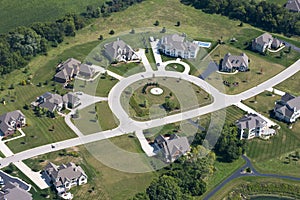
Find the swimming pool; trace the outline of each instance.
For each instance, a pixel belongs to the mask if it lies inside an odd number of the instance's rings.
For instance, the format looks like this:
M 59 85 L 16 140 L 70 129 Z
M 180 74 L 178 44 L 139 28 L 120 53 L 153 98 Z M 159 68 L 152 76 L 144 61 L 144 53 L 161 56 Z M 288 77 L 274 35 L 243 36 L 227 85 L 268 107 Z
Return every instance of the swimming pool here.
M 198 46 L 205 48 L 210 48 L 211 44 L 210 42 L 194 41 L 192 42 L 199 45 Z

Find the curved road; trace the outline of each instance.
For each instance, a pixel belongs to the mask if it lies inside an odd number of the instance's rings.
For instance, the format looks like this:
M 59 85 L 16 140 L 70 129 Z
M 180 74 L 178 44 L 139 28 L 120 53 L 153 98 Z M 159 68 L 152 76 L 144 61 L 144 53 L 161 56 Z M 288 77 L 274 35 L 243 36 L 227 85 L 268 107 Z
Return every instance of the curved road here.
M 265 177 L 276 178 L 283 179 L 287 179 L 296 181 L 300 181 L 300 178 L 296 177 L 287 176 L 274 174 L 269 174 L 259 173 L 253 166 L 249 158 L 244 155 L 242 157 L 246 162 L 246 164 L 242 167 L 235 171 L 232 175 L 227 178 L 221 183 L 216 187 L 208 194 L 204 197 L 204 200 L 208 200 L 212 198 L 217 192 L 227 184 L 233 180 L 242 177 L 252 176 Z M 243 170 L 244 172 L 246 168 L 250 168 L 252 172 L 253 173 L 243 173 Z

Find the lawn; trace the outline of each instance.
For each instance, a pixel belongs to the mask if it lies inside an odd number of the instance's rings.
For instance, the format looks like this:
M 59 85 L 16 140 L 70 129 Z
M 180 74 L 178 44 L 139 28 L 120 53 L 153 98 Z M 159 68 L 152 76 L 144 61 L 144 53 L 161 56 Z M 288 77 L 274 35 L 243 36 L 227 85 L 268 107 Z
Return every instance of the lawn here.
M 117 66 L 110 65 L 107 69 L 118 74 L 125 77 L 132 76 L 130 75 L 136 74 L 141 72 L 145 72 L 145 69 L 142 63 L 128 63 L 124 64 L 123 63 L 119 64 L 115 65 Z
M 153 52 L 150 48 L 148 52 L 148 53 L 145 54 L 153 70 L 156 71 L 157 70 L 157 66 L 154 58 Z
M 10 32 L 14 27 L 19 26 L 26 26 L 31 24 L 35 22 L 45 22 L 54 21 L 68 13 L 81 13 L 86 10 L 86 6 L 91 5 L 101 5 L 101 2 L 105 1 L 93 0 L 82 1 L 80 0 L 68 0 L 64 1 L 56 0 L 31 0 L 22 2 L 22 4 L 17 0 L 11 0 L 13 1 L 5 0 L 1 1 L 2 12 L 0 13 L 0 17 L 6 20 L 1 20 L 0 25 L 0 33 Z
M 285 164 L 281 161 L 278 160 L 283 157 L 287 154 L 300 148 L 300 125 L 299 121 L 294 124 L 292 129 L 289 129 L 287 124 L 280 122 L 275 119 L 271 119 L 276 123 L 280 125 L 281 128 L 277 131 L 277 135 L 273 137 L 267 141 L 259 139 L 254 139 L 250 141 L 249 140 L 247 154 L 251 159 L 255 165 L 257 165 L 259 170 L 268 173 L 291 174 L 297 174 L 292 169 L 298 168 L 298 172 L 300 165 L 293 166 L 293 163 L 289 164 Z M 254 103 L 254 97 L 245 101 L 244 103 L 267 117 L 270 117 L 270 112 L 273 108 L 276 100 L 281 98 L 277 96 L 272 97 L 269 92 L 265 92 L 256 96 L 257 103 Z M 276 160 L 278 162 L 275 164 Z
M 96 104 L 97 113 L 99 117 L 98 118 L 98 122 L 102 130 L 109 130 L 117 127 L 119 123 L 117 118 L 113 115 L 112 111 L 111 111 L 107 102 L 100 102 Z
M 281 65 L 270 62 L 265 59 L 259 55 L 250 51 L 246 53 L 250 60 L 249 66 L 250 70 L 249 72 L 239 72 L 236 74 L 220 74 L 217 72 L 211 74 L 207 81 L 216 87 L 220 87 L 220 84 L 223 85 L 223 81 L 227 81 L 231 83 L 230 87 L 225 86 L 225 93 L 230 94 L 236 94 L 242 92 L 255 86 L 267 80 L 280 72 L 286 68 Z M 221 59 L 225 56 L 225 54 L 229 52 L 233 55 L 238 55 L 243 52 L 243 51 L 229 45 L 220 45 L 216 50 L 211 53 L 211 58 L 217 63 L 219 63 Z M 232 83 L 237 82 L 240 84 L 237 86 L 233 86 Z
M 25 162 L 30 167 L 37 170 L 41 170 L 50 161 L 59 164 L 65 163 L 71 161 L 81 166 L 87 174 L 88 178 L 88 184 L 72 188 L 71 191 L 74 195 L 74 199 L 97 199 L 101 200 L 112 199 L 121 200 L 129 198 L 136 194 L 136 193 L 144 190 L 150 183 L 152 179 L 156 176 L 156 172 L 146 173 L 128 173 L 119 171 L 104 165 L 93 156 L 88 149 L 83 146 L 75 147 L 74 148 L 46 154 L 38 157 L 26 160 Z M 114 144 L 129 151 L 139 151 L 140 148 L 136 142 L 126 136 L 121 136 L 121 137 L 110 139 Z
M 282 90 L 282 91 L 291 93 L 293 95 L 299 96 L 300 94 L 300 89 L 299 91 L 300 85 L 300 71 L 293 75 L 293 76 L 286 80 L 275 86 L 276 89 Z
M 167 65 L 165 69 L 168 71 L 173 71 L 182 72 L 186 69 L 185 68 L 183 65 L 179 64 L 178 64 L 174 63 L 176 64 L 171 64 Z

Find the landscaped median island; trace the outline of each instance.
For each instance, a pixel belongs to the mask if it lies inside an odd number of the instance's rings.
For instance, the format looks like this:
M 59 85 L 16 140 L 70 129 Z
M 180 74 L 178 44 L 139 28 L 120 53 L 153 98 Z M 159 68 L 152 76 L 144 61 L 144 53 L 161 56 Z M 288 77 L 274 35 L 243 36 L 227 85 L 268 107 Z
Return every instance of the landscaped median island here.
M 154 118 L 159 118 L 168 115 L 170 115 L 210 104 L 213 100 L 210 95 L 200 88 L 184 80 L 174 78 L 162 77 L 155 77 L 150 79 L 145 79 L 141 81 L 134 83 L 126 88 L 122 94 L 121 98 L 121 102 L 123 107 L 129 115 L 138 120 L 148 120 Z M 158 88 L 162 89 L 163 93 L 159 95 L 152 94 L 150 90 L 154 88 Z M 187 95 L 189 98 L 187 99 Z

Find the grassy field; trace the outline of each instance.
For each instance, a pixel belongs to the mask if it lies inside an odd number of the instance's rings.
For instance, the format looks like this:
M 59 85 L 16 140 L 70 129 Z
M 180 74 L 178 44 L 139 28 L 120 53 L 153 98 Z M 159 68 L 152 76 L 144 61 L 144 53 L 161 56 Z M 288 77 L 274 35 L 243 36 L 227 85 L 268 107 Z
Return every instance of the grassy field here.
M 170 64 L 166 66 L 166 70 L 168 71 L 172 71 L 183 72 L 185 68 L 183 65 L 179 64 Z
M 275 88 L 281 90 L 285 92 L 291 93 L 293 95 L 299 96 L 300 94 L 300 89 L 299 91 L 300 85 L 300 72 L 297 72 L 297 73 L 288 79 L 279 84 L 275 86 Z
M 24 1 L 20 7 L 20 1 L 14 0 L 11 1 L 7 0 L 2 0 L 1 2 L 2 12 L 0 13 L 0 17 L 6 20 L 1 20 L 0 25 L 0 33 L 8 32 L 12 30 L 15 26 L 26 26 L 31 24 L 35 22 L 45 22 L 54 21 L 59 18 L 64 16 L 65 14 L 72 13 L 81 13 L 86 10 L 86 6 L 91 5 L 101 5 L 102 0 L 89 0 L 85 1 L 75 0 L 68 0 L 64 1 L 56 0 L 42 0 L 40 1 L 36 0 Z
M 98 118 L 98 122 L 101 127 L 102 130 L 109 130 L 117 127 L 119 123 L 118 122 L 117 118 L 113 115 L 112 111 L 111 111 L 107 102 L 100 102 L 96 104 L 97 113 L 99 117 Z
M 122 76 L 123 76 L 127 77 L 137 73 L 144 72 L 145 72 L 145 70 L 144 66 L 140 63 L 129 63 L 125 64 L 119 64 L 115 66 L 109 66 L 108 69 L 109 70 L 118 74 Z
M 288 174 L 292 175 L 299 176 L 297 172 L 300 170 L 300 166 L 296 165 L 292 162 L 289 164 L 285 164 L 284 161 L 280 161 L 285 155 L 290 153 L 300 148 L 300 125 L 299 121 L 294 124 L 292 129 L 289 129 L 287 124 L 280 122 L 275 119 L 271 119 L 275 122 L 280 125 L 281 129 L 277 131 L 277 135 L 266 141 L 260 139 L 256 139 L 252 140 L 248 143 L 249 147 L 248 146 L 247 154 L 258 168 L 260 170 L 267 173 L 271 173 Z M 254 102 L 254 98 L 249 99 L 244 102 L 246 104 L 267 117 L 270 117 L 269 112 L 273 109 L 275 100 L 281 98 L 277 96 L 271 97 L 269 92 L 264 92 L 256 97 L 257 104 L 252 102 Z
M 274 63 L 262 58 L 261 56 L 253 52 L 248 51 L 247 54 L 250 60 L 249 69 L 250 67 L 250 72 L 239 72 L 236 74 L 221 74 L 221 75 L 216 72 L 211 75 L 208 80 L 211 84 L 217 87 L 217 85 L 222 84 L 222 81 L 227 81 L 231 83 L 238 82 L 240 85 L 236 86 L 231 85 L 230 87 L 224 85 L 226 94 L 236 94 L 251 88 L 267 80 L 275 75 L 285 68 L 281 65 Z M 217 63 L 219 63 L 221 59 L 225 56 L 225 54 L 229 52 L 233 55 L 238 55 L 243 52 L 243 51 L 233 47 L 229 45 L 220 45 L 216 50 L 211 53 L 211 58 Z
M 50 161 L 56 164 L 60 164 L 68 162 L 73 162 L 81 166 L 87 174 L 88 178 L 88 183 L 84 185 L 70 189 L 76 199 L 81 199 L 85 200 L 90 199 L 105 200 L 112 199 L 121 200 L 129 198 L 136 193 L 145 189 L 156 175 L 156 173 L 131 173 L 121 172 L 106 166 L 93 157 L 93 156 L 84 146 L 80 146 L 74 148 L 51 153 L 27 160 L 24 162 L 30 167 L 36 170 L 42 170 L 45 165 Z M 126 136 L 122 136 L 117 138 L 113 138 L 111 141 L 116 145 L 129 151 L 138 152 L 140 149 L 136 142 Z M 41 193 L 44 191 L 39 191 L 37 192 Z

